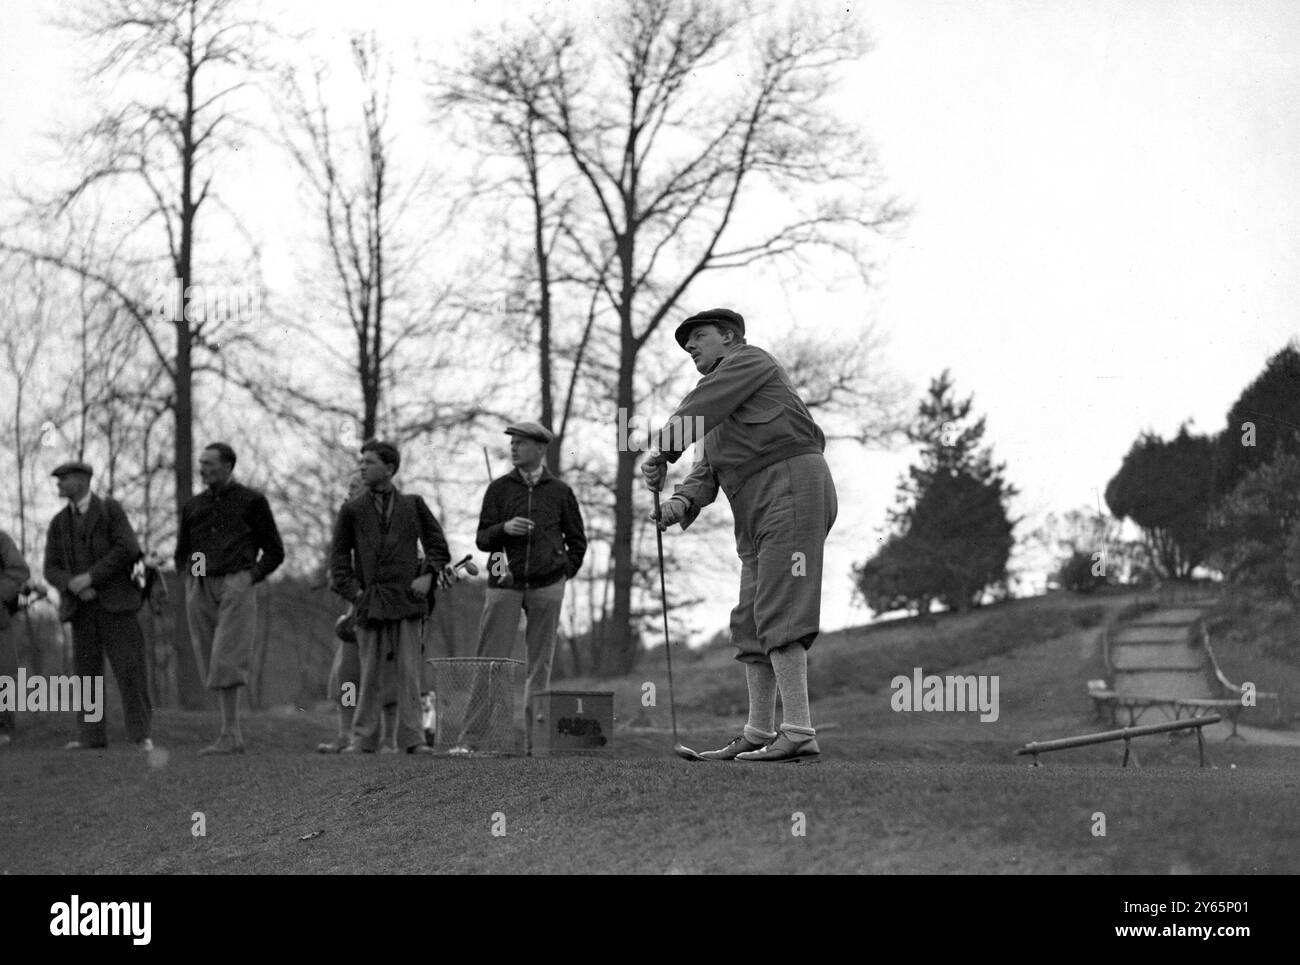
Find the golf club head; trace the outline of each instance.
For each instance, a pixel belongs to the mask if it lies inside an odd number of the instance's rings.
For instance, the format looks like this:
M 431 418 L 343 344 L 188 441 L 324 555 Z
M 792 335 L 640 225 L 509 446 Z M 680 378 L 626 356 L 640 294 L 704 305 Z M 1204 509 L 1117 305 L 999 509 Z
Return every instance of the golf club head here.
M 704 760 L 697 752 L 687 747 L 680 743 L 674 745 L 674 752 L 680 757 L 689 761 L 700 761 Z

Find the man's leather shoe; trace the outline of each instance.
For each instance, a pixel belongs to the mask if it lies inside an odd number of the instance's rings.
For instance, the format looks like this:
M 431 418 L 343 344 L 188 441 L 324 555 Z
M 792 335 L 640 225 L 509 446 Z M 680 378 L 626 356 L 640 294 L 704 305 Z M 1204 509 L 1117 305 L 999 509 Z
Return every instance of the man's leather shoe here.
M 775 740 L 762 749 L 738 754 L 735 759 L 743 761 L 770 762 L 789 762 L 815 760 L 819 757 L 820 749 L 814 737 L 800 742 L 793 741 L 782 731 Z
M 701 752 L 698 754 L 701 759 L 712 761 L 729 761 L 735 759 L 742 753 L 761 750 L 764 745 L 752 743 L 742 734 L 734 738 L 721 749 Z

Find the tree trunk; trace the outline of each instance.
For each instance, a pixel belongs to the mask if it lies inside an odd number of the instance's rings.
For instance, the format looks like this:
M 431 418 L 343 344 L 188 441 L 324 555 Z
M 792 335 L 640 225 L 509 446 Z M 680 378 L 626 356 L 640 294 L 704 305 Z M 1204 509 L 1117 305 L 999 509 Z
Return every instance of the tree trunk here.
M 634 488 L 634 469 L 637 455 L 636 451 L 619 451 L 617 455 L 614 508 L 615 522 L 612 554 L 613 576 L 613 603 L 607 647 L 602 655 L 602 674 L 609 676 L 626 674 L 634 667 L 638 636 L 631 622 L 631 601 L 633 574 Z M 635 357 L 625 348 L 620 370 L 617 394 L 618 407 L 627 413 L 628 423 L 634 418 L 633 372 Z
M 181 205 L 179 257 L 175 266 L 182 296 L 180 318 L 174 322 L 177 336 L 175 372 L 175 447 L 176 519 L 179 533 L 182 509 L 193 493 L 193 418 L 191 340 L 190 324 L 186 317 L 189 299 L 187 293 L 192 277 L 193 230 L 196 211 L 193 199 L 194 155 L 193 134 L 194 104 L 194 75 L 192 61 L 186 84 L 186 114 L 183 127 Z M 182 707 L 189 710 L 203 710 L 208 704 L 190 642 L 184 589 L 186 569 L 178 573 L 178 591 L 174 597 L 176 623 L 174 637 L 176 651 L 178 696 Z M 180 561 L 187 569 L 190 561 Z

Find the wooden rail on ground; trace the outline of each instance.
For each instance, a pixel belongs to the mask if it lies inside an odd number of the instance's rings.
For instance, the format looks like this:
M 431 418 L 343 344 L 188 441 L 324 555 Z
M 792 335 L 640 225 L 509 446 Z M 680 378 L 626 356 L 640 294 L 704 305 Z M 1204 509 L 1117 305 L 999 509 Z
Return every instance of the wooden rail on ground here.
M 1109 731 L 1039 742 L 1031 742 L 1016 751 L 1017 756 L 1028 754 L 1033 756 L 1032 766 L 1039 766 L 1038 754 L 1047 752 L 1120 740 L 1124 740 L 1125 750 L 1122 765 L 1126 767 L 1131 756 L 1136 767 L 1140 766 L 1135 753 L 1131 751 L 1130 740 L 1135 737 L 1195 728 L 1201 768 L 1205 766 L 1205 753 L 1202 729 L 1206 725 L 1221 722 L 1218 714 L 1210 714 L 1203 717 L 1145 725 L 1132 726 Z

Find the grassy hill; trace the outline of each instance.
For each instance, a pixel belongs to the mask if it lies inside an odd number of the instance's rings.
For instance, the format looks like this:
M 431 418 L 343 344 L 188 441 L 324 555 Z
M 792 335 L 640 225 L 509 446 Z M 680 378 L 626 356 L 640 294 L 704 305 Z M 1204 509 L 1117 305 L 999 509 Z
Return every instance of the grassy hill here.
M 163 711 L 154 730 L 160 749 L 150 761 L 124 745 L 119 710 L 110 709 L 111 749 L 72 756 L 57 749 L 72 732 L 71 721 L 25 714 L 19 739 L 0 755 L 0 776 L 8 805 L 0 811 L 0 872 L 551 872 L 1294 873 L 1300 870 L 1300 828 L 1292 818 L 1300 748 L 1210 742 L 1211 769 L 1197 768 L 1194 740 L 1154 737 L 1135 743 L 1143 768 L 1120 769 L 1117 743 L 1062 752 L 1031 769 L 1013 750 L 1026 741 L 1098 729 L 1083 683 L 1101 672 L 1097 638 L 1102 624 L 1140 602 L 1128 594 L 1087 598 L 1060 595 L 1010 602 L 978 611 L 827 634 L 812 650 L 813 711 L 825 754 L 818 765 L 691 764 L 672 757 L 662 652 L 647 654 L 640 672 L 618 681 L 567 681 L 562 685 L 615 690 L 618 722 L 612 755 L 599 759 L 429 759 L 317 756 L 310 749 L 333 728 L 325 709 L 261 711 L 246 726 L 249 754 L 229 759 L 198 758 L 196 751 L 213 735 L 215 716 Z M 674 663 L 682 738 L 695 746 L 718 746 L 743 723 L 743 674 L 727 651 L 686 656 Z M 999 718 L 983 724 L 976 713 L 894 712 L 888 680 L 919 666 L 929 673 L 991 674 L 999 677 Z M 1220 631 L 1225 650 L 1252 672 L 1250 646 L 1233 644 L 1226 624 Z M 658 688 L 656 707 L 642 707 L 638 699 L 647 680 Z M 203 813 L 206 835 L 192 835 L 194 813 Z M 1092 833 L 1098 812 L 1107 818 L 1106 836 Z

